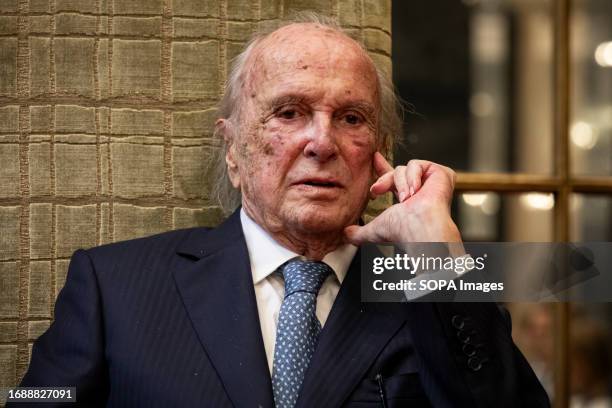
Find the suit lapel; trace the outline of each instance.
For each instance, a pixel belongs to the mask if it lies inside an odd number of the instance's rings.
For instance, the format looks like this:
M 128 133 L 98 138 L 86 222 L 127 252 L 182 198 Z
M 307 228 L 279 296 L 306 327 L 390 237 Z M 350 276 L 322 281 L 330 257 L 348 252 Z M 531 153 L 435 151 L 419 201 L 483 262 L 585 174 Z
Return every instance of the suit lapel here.
M 325 406 L 340 406 L 363 377 L 383 348 L 404 323 L 404 317 L 398 313 L 388 313 L 374 304 L 360 303 L 360 250 L 355 256 L 320 336 L 318 345 L 305 377 L 296 407 Z
M 185 307 L 201 342 L 214 367 L 217 371 L 232 403 L 236 406 L 252 406 L 273 407 L 273 400 L 270 376 L 267 364 L 260 326 L 247 248 L 243 236 L 238 210 L 230 218 L 215 230 L 206 231 L 200 230 L 190 236 L 177 252 L 192 259 L 193 263 L 185 269 L 174 271 L 174 277 Z

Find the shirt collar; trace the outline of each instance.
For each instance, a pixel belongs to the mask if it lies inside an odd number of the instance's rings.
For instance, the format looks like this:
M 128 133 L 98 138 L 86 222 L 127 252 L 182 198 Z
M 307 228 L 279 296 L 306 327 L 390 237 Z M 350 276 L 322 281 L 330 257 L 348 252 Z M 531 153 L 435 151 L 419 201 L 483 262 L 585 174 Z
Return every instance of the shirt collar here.
M 248 216 L 242 208 L 240 214 L 240 218 L 244 235 L 248 250 L 254 284 L 258 283 L 274 272 L 284 263 L 293 258 L 301 256 L 279 244 L 272 236 Z M 331 267 L 337 279 L 341 284 L 346 274 L 357 249 L 356 245 L 346 244 L 339 247 L 335 250 L 325 255 L 322 261 Z

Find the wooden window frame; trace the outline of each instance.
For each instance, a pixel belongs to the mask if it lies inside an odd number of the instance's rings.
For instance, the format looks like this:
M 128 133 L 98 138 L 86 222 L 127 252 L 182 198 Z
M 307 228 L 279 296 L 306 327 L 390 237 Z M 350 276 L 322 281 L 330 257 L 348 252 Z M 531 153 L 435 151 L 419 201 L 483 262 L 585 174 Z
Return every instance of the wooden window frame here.
M 551 176 L 523 173 L 485 173 L 457 172 L 456 192 L 481 191 L 506 192 L 549 192 L 555 195 L 554 216 L 554 239 L 558 242 L 569 242 L 570 208 L 569 201 L 573 193 L 596 194 L 612 194 L 612 176 L 592 177 L 576 176 L 572 174 L 569 153 L 569 128 L 571 101 L 570 26 L 571 0 L 553 0 L 554 30 L 554 81 L 553 104 L 555 173 Z M 569 303 L 561 302 L 554 305 L 554 407 L 559 408 L 569 407 L 569 327 Z

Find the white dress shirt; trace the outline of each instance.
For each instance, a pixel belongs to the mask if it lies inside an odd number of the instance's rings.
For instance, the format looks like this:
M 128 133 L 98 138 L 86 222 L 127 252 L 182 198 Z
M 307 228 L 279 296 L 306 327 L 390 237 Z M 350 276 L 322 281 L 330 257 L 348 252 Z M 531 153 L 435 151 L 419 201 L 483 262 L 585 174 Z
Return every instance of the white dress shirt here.
M 240 215 L 242 227 L 248 250 L 263 341 L 270 372 L 272 372 L 277 323 L 280 309 L 284 296 L 284 281 L 281 275 L 276 272 L 279 266 L 291 259 L 300 256 L 276 242 L 266 231 L 257 224 L 241 209 Z M 331 267 L 334 273 L 326 278 L 317 296 L 316 314 L 322 326 L 324 325 L 352 260 L 357 250 L 356 246 L 346 244 L 327 254 L 322 261 Z

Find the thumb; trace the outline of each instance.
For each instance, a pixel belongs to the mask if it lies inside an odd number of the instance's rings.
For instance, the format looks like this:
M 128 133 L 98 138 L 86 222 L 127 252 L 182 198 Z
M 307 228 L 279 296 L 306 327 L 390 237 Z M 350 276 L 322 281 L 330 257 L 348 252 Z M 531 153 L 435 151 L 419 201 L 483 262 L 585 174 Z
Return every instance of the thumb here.
M 366 243 L 379 243 L 386 242 L 379 232 L 379 229 L 376 224 L 376 219 L 367 224 L 363 226 L 353 225 L 349 226 L 344 229 L 345 240 L 350 243 L 357 246 Z

